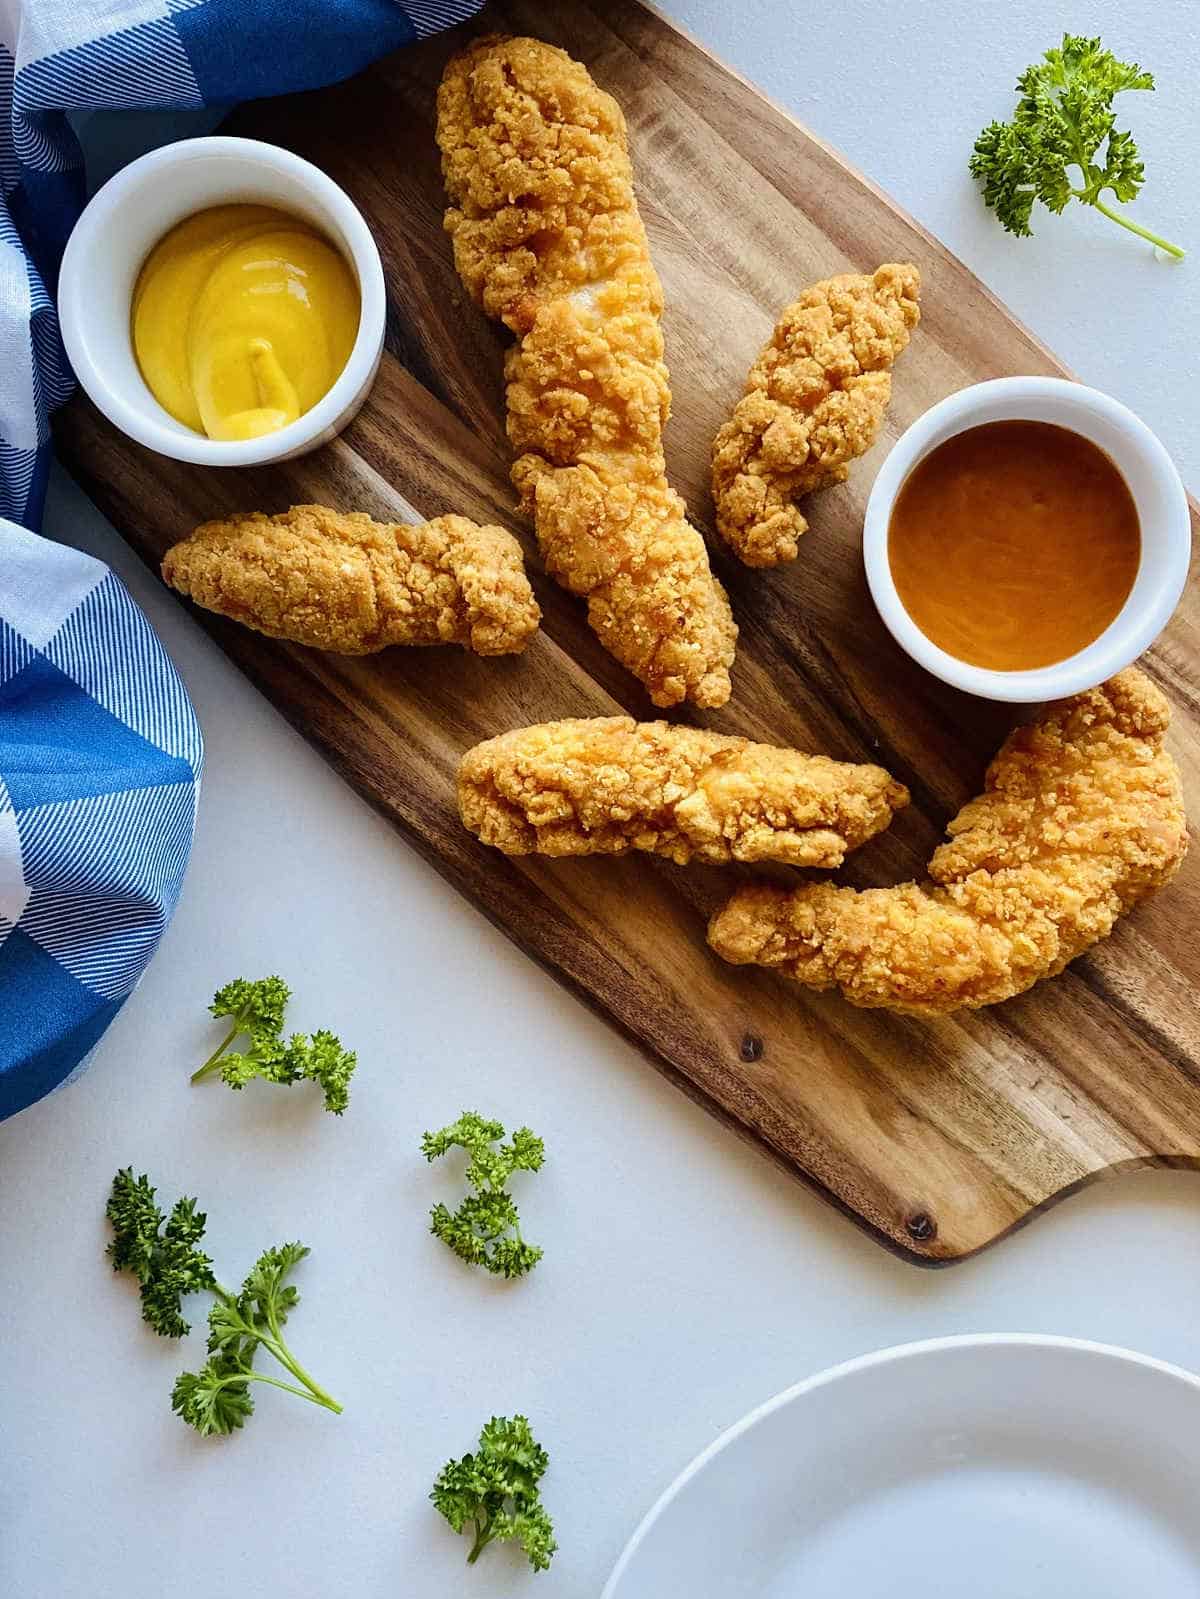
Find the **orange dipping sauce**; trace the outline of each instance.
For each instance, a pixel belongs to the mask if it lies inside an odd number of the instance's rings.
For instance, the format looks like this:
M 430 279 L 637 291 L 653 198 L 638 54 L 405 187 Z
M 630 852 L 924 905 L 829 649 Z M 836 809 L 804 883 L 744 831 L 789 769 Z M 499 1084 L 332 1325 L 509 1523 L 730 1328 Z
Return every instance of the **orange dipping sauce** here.
M 889 522 L 888 556 L 892 577 L 902 603 L 919 630 L 948 654 L 976 666 L 1001 671 L 1027 670 L 1058 663 L 1094 642 L 1119 613 L 1132 588 L 1140 561 L 1141 531 L 1134 499 L 1118 468 L 1101 448 L 1068 429 L 1040 421 L 1000 421 L 974 427 L 943 442 L 918 463 L 900 489 Z

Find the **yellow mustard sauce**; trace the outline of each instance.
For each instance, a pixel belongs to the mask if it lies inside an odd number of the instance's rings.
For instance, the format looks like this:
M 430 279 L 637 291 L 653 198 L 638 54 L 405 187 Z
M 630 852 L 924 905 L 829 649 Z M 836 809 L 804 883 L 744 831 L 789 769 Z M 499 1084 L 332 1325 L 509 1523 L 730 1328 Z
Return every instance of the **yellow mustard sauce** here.
M 281 429 L 312 408 L 332 386 L 346 364 L 358 332 L 361 299 L 353 273 L 339 252 L 309 225 L 270 207 L 233 203 L 205 210 L 176 225 L 154 247 L 140 270 L 132 301 L 132 336 L 139 370 L 157 400 L 177 421 L 216 440 L 245 440 Z

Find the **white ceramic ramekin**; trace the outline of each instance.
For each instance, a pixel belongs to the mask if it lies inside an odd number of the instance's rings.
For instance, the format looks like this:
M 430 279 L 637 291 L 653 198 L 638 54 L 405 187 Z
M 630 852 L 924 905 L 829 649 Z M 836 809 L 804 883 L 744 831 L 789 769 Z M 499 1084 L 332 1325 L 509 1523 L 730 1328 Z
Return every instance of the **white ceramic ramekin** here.
M 1035 703 L 1055 699 L 1095 686 L 1134 661 L 1161 632 L 1177 605 L 1187 577 L 1191 553 L 1191 527 L 1187 497 L 1175 467 L 1161 442 L 1129 409 L 1104 394 L 1068 380 L 1043 377 L 1012 377 L 980 383 L 955 393 L 927 411 L 903 434 L 882 465 L 869 499 L 864 526 L 864 558 L 871 595 L 890 633 L 909 655 L 938 678 L 973 695 L 997 701 Z M 1001 671 L 973 666 L 943 651 L 920 631 L 903 606 L 893 581 L 888 556 L 889 519 L 899 490 L 917 463 L 945 440 L 972 427 L 999 420 L 1034 420 L 1060 425 L 1096 443 L 1117 464 L 1134 498 L 1141 526 L 1141 559 L 1133 587 L 1119 615 L 1091 645 L 1058 663 L 1031 671 Z
M 67 243 L 58 284 L 59 317 L 66 353 L 85 392 L 110 421 L 137 442 L 174 459 L 214 466 L 250 466 L 303 454 L 328 441 L 349 422 L 366 397 L 380 362 L 385 326 L 385 286 L 378 249 L 362 215 L 341 188 L 315 166 L 283 149 L 254 140 L 216 136 L 181 141 L 151 152 L 125 167 L 97 192 L 83 212 Z M 131 299 L 138 272 L 151 248 L 174 224 L 205 208 L 234 202 L 269 204 L 308 221 L 339 248 L 355 272 L 362 300 L 358 335 L 342 373 L 318 404 L 285 428 L 257 438 L 237 441 L 214 441 L 182 425 L 158 404 L 138 370 L 131 338 Z

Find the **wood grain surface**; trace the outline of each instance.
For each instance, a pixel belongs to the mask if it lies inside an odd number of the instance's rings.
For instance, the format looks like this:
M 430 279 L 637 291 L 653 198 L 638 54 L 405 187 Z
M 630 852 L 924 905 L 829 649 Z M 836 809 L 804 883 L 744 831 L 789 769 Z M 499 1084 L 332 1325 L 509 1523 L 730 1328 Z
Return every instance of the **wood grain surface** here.
M 204 517 L 312 500 L 402 520 L 454 511 L 510 526 L 522 538 L 546 621 L 526 657 L 483 661 L 457 651 L 392 651 L 368 660 L 329 657 L 273 642 L 201 612 L 198 618 L 276 705 L 411 842 L 516 941 L 646 1050 L 677 1082 L 912 1260 L 942 1264 L 972 1253 L 1090 1178 L 1143 1164 L 1200 1162 L 1199 849 L 1173 885 L 1060 977 L 997 1009 L 931 1022 L 860 1011 L 762 972 L 726 967 L 704 944 L 704 917 L 738 881 L 736 869 L 679 869 L 651 860 L 507 860 L 481 847 L 457 821 L 452 780 L 460 753 L 474 741 L 528 721 L 618 710 L 654 715 L 638 684 L 600 649 L 577 601 L 541 577 L 532 536 L 513 511 L 500 372 L 506 335 L 466 301 L 451 265 L 433 126 L 435 85 L 460 33 L 397 54 L 351 84 L 241 110 L 229 129 L 284 144 L 315 161 L 351 192 L 377 233 L 390 291 L 387 351 L 372 398 L 345 436 L 310 458 L 256 471 L 201 470 L 157 457 L 122 438 L 81 398 L 63 412 L 56 432 L 62 457 L 149 563 Z M 842 880 L 881 884 L 919 873 L 949 817 L 972 792 L 1011 721 L 1007 711 L 957 695 L 911 665 L 885 633 L 865 589 L 859 543 L 864 504 L 877 466 L 898 433 L 937 399 L 979 378 L 1062 370 L 962 266 L 829 149 L 635 0 L 492 5 L 477 26 L 547 36 L 584 60 L 626 109 L 644 217 L 666 294 L 665 332 L 675 405 L 666 440 L 670 470 L 697 523 L 709 533 L 708 448 L 779 308 L 812 279 L 911 257 L 923 271 L 923 323 L 899 364 L 885 436 L 844 485 L 806 503 L 812 526 L 792 567 L 753 573 L 714 552 L 742 628 L 732 701 L 718 714 L 683 713 L 716 728 L 855 760 L 879 760 L 912 789 L 914 803 L 885 835 L 854 856 Z M 1193 592 L 1145 663 L 1175 707 L 1171 743 L 1190 793 L 1200 793 L 1200 607 Z

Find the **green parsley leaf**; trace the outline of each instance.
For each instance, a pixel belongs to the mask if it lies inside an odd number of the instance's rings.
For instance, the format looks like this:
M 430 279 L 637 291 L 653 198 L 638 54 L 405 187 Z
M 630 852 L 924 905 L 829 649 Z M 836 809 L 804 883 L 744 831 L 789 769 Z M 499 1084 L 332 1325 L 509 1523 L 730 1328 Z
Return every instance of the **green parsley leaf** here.
M 507 1278 L 519 1277 L 533 1268 L 542 1257 L 543 1250 L 522 1240 L 517 1207 L 506 1186 L 514 1170 L 538 1171 L 544 1162 L 544 1143 L 527 1127 L 518 1128 L 507 1145 L 501 1142 L 506 1134 L 502 1124 L 466 1110 L 455 1122 L 436 1132 L 424 1133 L 421 1149 L 430 1163 L 454 1148 L 463 1148 L 470 1156 L 465 1176 L 476 1192 L 465 1197 L 455 1212 L 440 1202 L 431 1209 L 431 1231 L 466 1262 Z
M 325 1109 L 340 1116 L 348 1104 L 350 1080 L 357 1064 L 356 1053 L 343 1049 L 338 1038 L 328 1030 L 317 1030 L 308 1040 L 302 1035 L 294 1035 L 287 1046 L 286 1063 L 292 1081 L 307 1078 L 319 1084 L 323 1092 Z
M 197 1247 L 205 1232 L 206 1216 L 195 1209 L 195 1199 L 179 1199 L 166 1219 L 156 1202 L 155 1191 L 146 1174 L 135 1180 L 131 1167 L 117 1172 L 105 1211 L 115 1233 L 106 1251 L 116 1271 L 129 1270 L 139 1281 L 143 1319 L 161 1336 L 179 1338 L 191 1329 L 182 1314 L 182 1297 L 214 1286 L 210 1258 Z
M 310 1254 L 309 1249 L 298 1241 L 269 1249 L 263 1253 L 245 1280 L 237 1302 L 239 1312 L 246 1321 L 256 1327 L 267 1327 L 276 1336 L 299 1301 L 299 1290 L 287 1280 L 294 1268 Z
M 340 1116 L 348 1105 L 350 1081 L 357 1065 L 356 1053 L 343 1049 L 337 1036 L 326 1030 L 317 1030 L 310 1038 L 296 1033 L 286 1043 L 282 1037 L 283 1019 L 291 991 L 278 976 L 256 980 L 236 979 L 217 992 L 210 1009 L 215 1017 L 232 1017 L 232 1027 L 221 1044 L 191 1078 L 195 1084 L 217 1073 L 228 1086 L 238 1091 L 256 1078 L 287 1085 L 307 1078 L 317 1083 L 323 1092 L 325 1109 Z M 242 1035 L 249 1039 L 249 1047 L 241 1052 L 231 1051 L 232 1044 Z
M 238 1362 L 212 1357 L 198 1373 L 182 1372 L 176 1380 L 171 1397 L 172 1410 L 202 1436 L 227 1435 L 241 1428 L 254 1408 L 247 1378 Z
M 533 1437 L 526 1417 L 518 1415 L 511 1418 L 494 1417 L 482 1428 L 477 1451 L 447 1464 L 439 1474 L 429 1497 L 457 1534 L 469 1529 L 474 1536 L 467 1563 L 474 1564 L 488 1544 L 494 1541 L 518 1541 L 535 1571 L 547 1569 L 557 1546 L 550 1517 L 541 1502 L 539 1484 L 548 1466 L 548 1455 Z
M 218 990 L 209 1009 L 215 1018 L 230 1017 L 236 1024 L 235 1038 L 240 1033 L 260 1032 L 275 1037 L 282 1031 L 284 1014 L 292 993 L 289 988 L 278 975 L 257 980 L 236 979 Z
M 1154 90 L 1153 76 L 1135 64 L 1121 62 L 1096 39 L 1064 34 L 1061 45 L 1047 50 L 1041 61 L 1024 70 L 1016 84 L 1021 97 L 1010 122 L 992 122 L 978 135 L 970 164 L 971 174 L 983 183 L 983 198 L 1008 232 L 1030 236 L 1033 203 L 1040 200 L 1052 213 L 1061 213 L 1073 198 L 1092 206 L 1105 216 L 1179 259 L 1185 252 L 1109 206 L 1101 197 L 1108 190 L 1119 202 L 1134 200 L 1144 181 L 1143 165 L 1130 132 L 1116 129 L 1113 99 L 1126 90 Z M 1078 183 L 1072 182 L 1071 169 L 1079 174 Z

